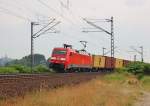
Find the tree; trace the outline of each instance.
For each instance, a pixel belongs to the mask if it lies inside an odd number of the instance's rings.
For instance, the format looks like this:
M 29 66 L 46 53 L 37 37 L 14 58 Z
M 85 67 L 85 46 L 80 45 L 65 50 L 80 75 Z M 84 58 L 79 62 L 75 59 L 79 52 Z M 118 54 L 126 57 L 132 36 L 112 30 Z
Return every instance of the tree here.
M 29 56 L 26 56 L 21 59 L 17 59 L 7 63 L 6 66 L 14 65 L 18 65 L 29 66 L 31 65 L 31 55 L 27 55 Z M 44 55 L 40 54 L 34 54 L 34 66 L 41 65 L 46 65 L 46 61 L 47 62 Z

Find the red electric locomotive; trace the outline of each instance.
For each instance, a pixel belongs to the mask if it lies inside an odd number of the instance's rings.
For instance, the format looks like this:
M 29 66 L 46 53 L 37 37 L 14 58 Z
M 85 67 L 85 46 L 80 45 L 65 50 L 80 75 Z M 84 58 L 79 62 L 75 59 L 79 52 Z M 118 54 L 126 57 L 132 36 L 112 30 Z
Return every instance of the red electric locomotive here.
M 86 52 L 82 52 L 72 49 L 72 47 L 73 46 L 69 45 L 64 44 L 64 48 L 54 48 L 52 54 L 50 61 L 50 68 L 56 69 L 55 70 L 60 72 L 60 71 L 64 72 L 63 71 L 69 72 L 77 70 L 82 70 L 87 69 L 85 70 L 89 69 L 88 70 L 92 68 L 92 58 L 89 53 L 88 55 Z

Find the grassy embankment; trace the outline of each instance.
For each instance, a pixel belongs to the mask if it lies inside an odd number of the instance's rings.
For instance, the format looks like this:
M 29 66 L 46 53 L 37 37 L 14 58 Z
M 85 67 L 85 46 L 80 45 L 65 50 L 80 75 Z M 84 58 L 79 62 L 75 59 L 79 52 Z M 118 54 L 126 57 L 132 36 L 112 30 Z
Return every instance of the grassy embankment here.
M 43 91 L 26 95 L 24 98 L 19 97 L 11 99 L 12 100 L 1 101 L 0 106 L 132 106 L 132 104 L 142 93 L 141 91 L 144 89 L 150 91 L 150 77 L 147 76 L 142 78 L 143 79 L 139 80 L 133 75 L 126 73 L 114 73 L 114 74 L 103 76 L 105 77 L 99 77 L 89 82 L 78 85 L 72 86 L 67 86 L 47 91 Z

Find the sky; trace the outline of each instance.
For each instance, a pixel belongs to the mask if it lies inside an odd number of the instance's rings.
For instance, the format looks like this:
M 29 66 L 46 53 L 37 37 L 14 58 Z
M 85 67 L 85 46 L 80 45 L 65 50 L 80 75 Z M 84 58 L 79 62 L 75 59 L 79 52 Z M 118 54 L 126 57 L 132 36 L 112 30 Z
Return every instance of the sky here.
M 26 55 L 30 55 L 31 35 L 31 21 L 40 23 L 38 26 L 34 26 L 34 33 L 35 33 L 46 24 L 43 23 L 49 23 L 50 19 L 56 19 L 55 22 L 61 21 L 61 23 L 55 26 L 53 30 L 58 30 L 60 33 L 47 33 L 35 39 L 34 40 L 34 53 L 39 53 L 45 55 L 47 58 L 51 56 L 52 49 L 55 47 L 62 47 L 63 43 L 71 44 L 76 49 L 82 49 L 82 45 L 78 42 L 82 40 L 88 41 L 87 47 L 87 51 L 93 54 L 102 54 L 102 49 L 104 46 L 108 52 L 110 49 L 110 35 L 103 32 L 95 32 L 83 33 L 83 28 L 94 28 L 85 22 L 82 18 L 91 19 L 110 19 L 112 15 L 114 18 L 114 25 L 115 47 L 115 57 L 133 60 L 135 54 L 137 56 L 137 60 L 141 60 L 140 54 L 132 50 L 131 47 L 133 47 L 140 51 L 140 46 L 144 46 L 144 58 L 145 62 L 150 62 L 150 35 L 149 37 L 150 32 L 149 28 L 150 24 L 150 0 L 68 0 L 69 2 L 68 4 L 66 0 L 0 0 L 0 58 L 6 55 L 11 58 L 15 58 L 19 59 Z M 95 24 L 109 31 L 110 31 L 110 23 L 106 22 L 101 22 L 97 21 Z M 93 30 L 98 30 L 97 28 Z

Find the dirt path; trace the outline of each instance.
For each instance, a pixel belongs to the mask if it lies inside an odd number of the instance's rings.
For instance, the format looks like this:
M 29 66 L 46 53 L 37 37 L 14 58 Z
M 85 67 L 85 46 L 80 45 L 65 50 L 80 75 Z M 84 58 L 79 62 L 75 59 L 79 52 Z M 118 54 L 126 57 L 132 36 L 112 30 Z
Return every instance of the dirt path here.
M 143 92 L 143 96 L 137 101 L 139 102 L 137 102 L 132 106 L 150 106 L 150 92 Z

